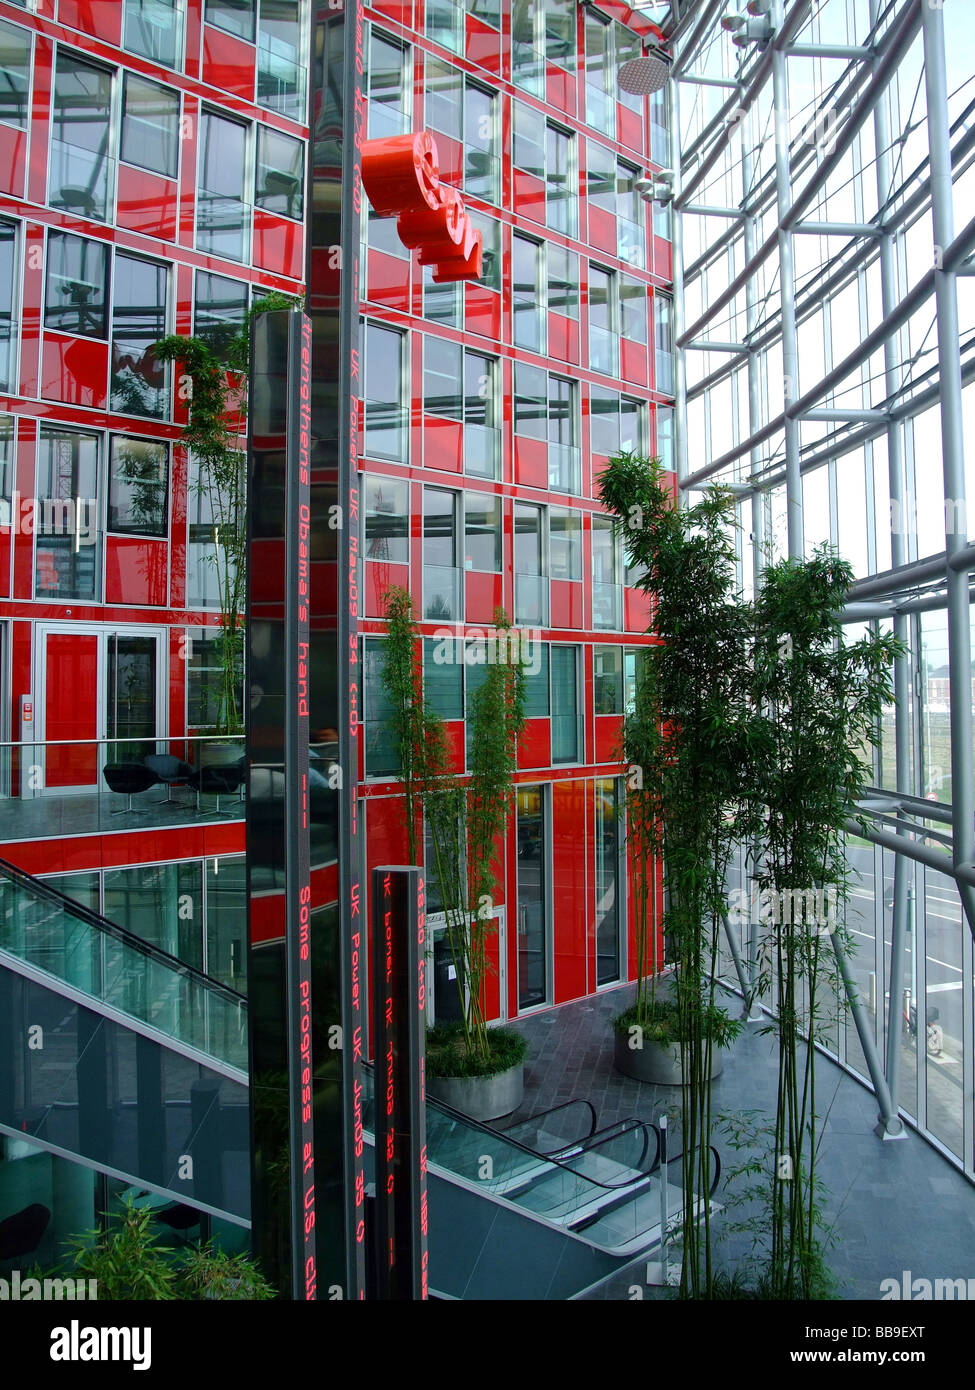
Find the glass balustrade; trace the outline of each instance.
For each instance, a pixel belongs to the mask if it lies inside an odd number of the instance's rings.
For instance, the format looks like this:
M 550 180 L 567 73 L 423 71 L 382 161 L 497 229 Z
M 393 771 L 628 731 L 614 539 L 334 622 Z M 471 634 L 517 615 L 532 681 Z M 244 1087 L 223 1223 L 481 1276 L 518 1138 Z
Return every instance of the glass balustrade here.
M 655 1128 L 636 1119 L 618 1123 L 566 1155 L 545 1155 L 489 1126 L 481 1124 L 429 1098 L 425 1105 L 427 1168 L 444 1170 L 472 1189 L 583 1235 L 590 1230 L 596 1243 L 621 1252 L 651 1247 L 658 1239 L 661 1219 L 661 1199 Z M 372 1069 L 363 1068 L 363 1125 L 368 1132 L 374 1132 L 374 1081 Z M 680 1208 L 679 1168 L 671 1168 L 668 1177 L 667 1216 L 674 1217 Z
M 580 485 L 580 451 L 578 447 L 550 442 L 548 448 L 549 489 L 577 495 Z
M 232 196 L 200 188 L 197 192 L 196 213 L 197 249 L 240 262 L 248 260 L 252 210 L 250 204 Z
M 470 424 L 464 424 L 464 470 L 469 475 L 493 480 L 497 477 L 500 454 L 500 430 L 486 426 Z
M 0 950 L 67 985 L 172 1037 L 243 1071 L 248 1068 L 246 1002 L 241 996 L 70 901 L 8 866 L 0 865 Z
M 515 574 L 515 622 L 521 626 L 546 626 L 548 622 L 548 576 L 520 573 Z
M 0 743 L 0 842 L 184 824 L 218 817 L 222 820 L 243 819 L 246 777 L 243 735 L 201 735 L 178 738 L 153 737 L 55 741 L 24 741 Z M 255 773 L 253 795 L 262 795 L 268 789 Z
M 93 150 L 53 137 L 51 141 L 48 203 L 53 207 L 76 216 L 99 221 L 109 221 L 109 205 L 114 185 L 115 161 L 100 150 Z
M 620 586 L 616 584 L 593 581 L 593 625 L 594 629 L 620 630 L 622 626 L 621 615 L 622 602 Z
M 423 575 L 424 589 L 423 612 L 425 619 L 449 622 L 463 622 L 462 595 L 462 572 L 459 568 L 425 565 Z

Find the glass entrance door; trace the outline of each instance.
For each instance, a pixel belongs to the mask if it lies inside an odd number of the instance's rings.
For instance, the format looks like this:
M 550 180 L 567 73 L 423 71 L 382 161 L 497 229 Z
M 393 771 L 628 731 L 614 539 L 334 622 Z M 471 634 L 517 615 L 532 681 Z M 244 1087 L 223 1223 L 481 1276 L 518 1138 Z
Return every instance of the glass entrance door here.
M 156 750 L 156 741 L 164 732 L 165 691 L 162 683 L 166 670 L 160 647 L 166 632 L 128 631 L 41 626 L 36 633 L 37 745 L 23 751 L 24 761 L 41 769 L 43 775 L 35 789 L 42 792 L 95 791 L 106 762 L 141 761 Z
M 158 680 L 158 639 L 156 635 L 125 635 L 113 632 L 107 634 L 106 689 L 106 736 L 108 740 L 106 762 L 142 761 L 145 756 L 154 752 L 158 728 L 157 692 Z
M 548 1002 L 547 860 L 544 789 L 539 786 L 517 788 L 517 910 L 518 932 L 518 1004 L 519 1012 Z

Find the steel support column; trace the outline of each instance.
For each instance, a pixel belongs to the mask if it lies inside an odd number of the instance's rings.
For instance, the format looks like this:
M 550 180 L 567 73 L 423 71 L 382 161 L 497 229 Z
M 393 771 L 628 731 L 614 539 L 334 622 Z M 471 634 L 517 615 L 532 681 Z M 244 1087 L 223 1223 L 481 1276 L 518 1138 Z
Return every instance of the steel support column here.
M 780 301 L 781 305 L 785 455 L 788 552 L 791 559 L 801 560 L 804 550 L 802 496 L 800 465 L 799 421 L 788 413 L 790 405 L 799 397 L 798 333 L 796 315 L 792 233 L 786 221 L 792 204 L 787 56 L 779 47 L 772 47 L 772 74 L 774 117 L 776 205 L 779 219 L 778 240 Z M 780 31 L 784 18 L 784 0 L 774 0 L 772 15 L 773 29 Z
M 895 859 L 895 868 L 887 1038 L 887 1080 L 895 1113 L 899 1107 L 899 1067 L 903 1033 L 903 1021 L 900 999 L 907 939 L 908 915 L 909 862 L 899 853 Z M 911 778 L 910 621 L 904 614 L 893 618 L 893 633 L 904 645 L 904 653 L 894 661 L 895 723 L 895 773 L 898 794 L 912 794 Z M 888 479 L 890 502 L 890 531 L 892 567 L 902 566 L 911 559 L 904 527 L 907 494 L 902 423 L 889 418 L 887 427 Z M 892 179 L 890 101 L 886 87 L 874 110 L 874 128 L 878 206 L 882 208 L 890 195 Z M 883 319 L 891 317 L 899 299 L 894 234 L 885 228 L 879 239 L 882 305 Z M 884 339 L 885 396 L 888 400 L 898 397 L 902 384 L 900 331 Z M 880 0 L 870 0 L 871 29 L 875 32 L 880 12 Z M 889 1126 L 882 1125 L 882 1137 L 889 1137 Z
M 935 269 L 935 289 L 939 355 L 944 498 L 965 510 L 965 490 L 959 314 L 955 270 L 940 263 L 940 252 L 955 242 L 943 10 L 925 3 L 922 14 L 925 88 L 930 149 Z M 967 545 L 967 535 L 946 527 L 950 717 L 954 866 L 970 865 L 975 857 L 975 798 L 973 794 L 972 753 L 971 620 L 968 573 L 951 565 L 951 559 Z M 970 929 L 975 933 L 975 888 L 959 879 L 958 889 Z

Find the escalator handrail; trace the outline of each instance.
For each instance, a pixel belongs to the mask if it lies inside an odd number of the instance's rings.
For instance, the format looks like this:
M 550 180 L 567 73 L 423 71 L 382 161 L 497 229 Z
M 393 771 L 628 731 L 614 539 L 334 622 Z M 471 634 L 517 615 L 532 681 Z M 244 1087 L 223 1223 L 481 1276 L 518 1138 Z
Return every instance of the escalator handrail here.
M 36 896 L 47 900 L 71 916 L 82 920 L 99 932 L 114 938 L 130 948 L 168 968 L 194 980 L 210 993 L 224 996 L 231 1005 L 247 1007 L 247 997 L 220 981 L 165 951 L 63 894 L 48 884 L 0 857 L 0 879 L 7 878 L 24 887 Z
M 581 1143 L 596 1134 L 597 1116 L 595 1108 L 590 1100 L 583 1098 L 575 1098 L 544 1110 L 539 1111 L 516 1122 L 507 1128 L 496 1132 L 506 1135 L 510 1135 L 511 1131 L 545 1118 L 571 1106 L 582 1105 L 588 1109 L 591 1117 L 588 1133 L 579 1139 L 567 1142 L 574 1144 Z
M 626 1204 L 632 1194 L 628 1193 L 622 1195 L 614 1201 L 608 1203 L 596 1213 L 584 1217 L 573 1229 L 583 1231 L 588 1227 L 594 1225 L 606 1215 Z M 709 1198 L 713 1196 L 720 1179 L 721 1168 L 720 1155 L 714 1146 L 708 1145 L 714 1160 L 715 1175 L 708 1194 Z M 683 1159 L 683 1151 L 673 1157 L 668 1156 L 668 1172 L 671 1165 Z M 658 1160 L 648 1172 L 648 1177 L 655 1175 L 661 1171 L 659 1164 L 659 1149 Z M 680 1218 L 683 1219 L 683 1211 Z
M 624 1133 L 627 1127 L 642 1129 L 644 1137 L 643 1148 L 635 1166 L 646 1173 L 653 1173 L 658 1166 L 661 1144 L 660 1131 L 653 1122 L 634 1117 L 628 1117 L 596 1131 L 579 1145 L 584 1152 L 590 1152 L 604 1143 L 609 1142 L 618 1134 Z M 653 1161 L 647 1169 L 643 1170 L 642 1165 L 647 1156 L 651 1130 L 656 1140 L 656 1150 Z
M 438 1098 L 433 1098 L 428 1094 L 425 1098 L 425 1105 L 444 1112 L 448 1117 L 482 1133 L 501 1140 L 540 1162 L 552 1165 L 593 1186 L 606 1191 L 618 1191 L 621 1185 L 603 1183 L 582 1173 L 557 1159 L 533 1149 L 529 1146 L 510 1138 L 501 1131 L 460 1111 Z M 628 1184 L 634 1190 L 645 1183 L 651 1175 L 646 1174 Z M 374 1064 L 362 1061 L 363 1072 L 374 1074 Z M 437 1163 L 436 1159 L 428 1149 L 428 1163 Z

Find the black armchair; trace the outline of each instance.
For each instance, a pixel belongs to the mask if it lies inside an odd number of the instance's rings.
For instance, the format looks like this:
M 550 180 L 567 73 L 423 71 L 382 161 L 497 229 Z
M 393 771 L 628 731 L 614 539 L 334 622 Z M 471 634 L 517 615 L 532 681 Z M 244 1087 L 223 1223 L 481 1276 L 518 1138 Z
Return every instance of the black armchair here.
M 187 784 L 196 791 L 198 813 L 200 809 L 201 793 L 215 794 L 217 799 L 216 814 L 233 814 L 229 812 L 222 812 L 220 806 L 220 797 L 239 791 L 245 779 L 245 759 L 241 758 L 233 763 L 205 765 L 195 770 L 186 778 Z
M 103 775 L 106 783 L 113 792 L 127 797 L 127 806 L 111 814 L 146 814 L 146 812 L 136 811 L 132 804 L 132 796 L 140 793 L 157 784 L 159 779 L 156 773 L 143 763 L 131 762 L 107 763 L 103 768 Z
M 52 1213 L 46 1206 L 36 1203 L 26 1207 L 19 1212 L 0 1221 L 0 1262 L 31 1254 L 39 1245 L 50 1221 Z
M 167 797 L 159 799 L 168 803 L 173 801 L 172 791 L 173 785 L 187 784 L 194 771 L 192 765 L 172 755 L 166 754 L 153 754 L 145 756 L 144 765 L 155 773 L 157 781 L 167 787 Z

